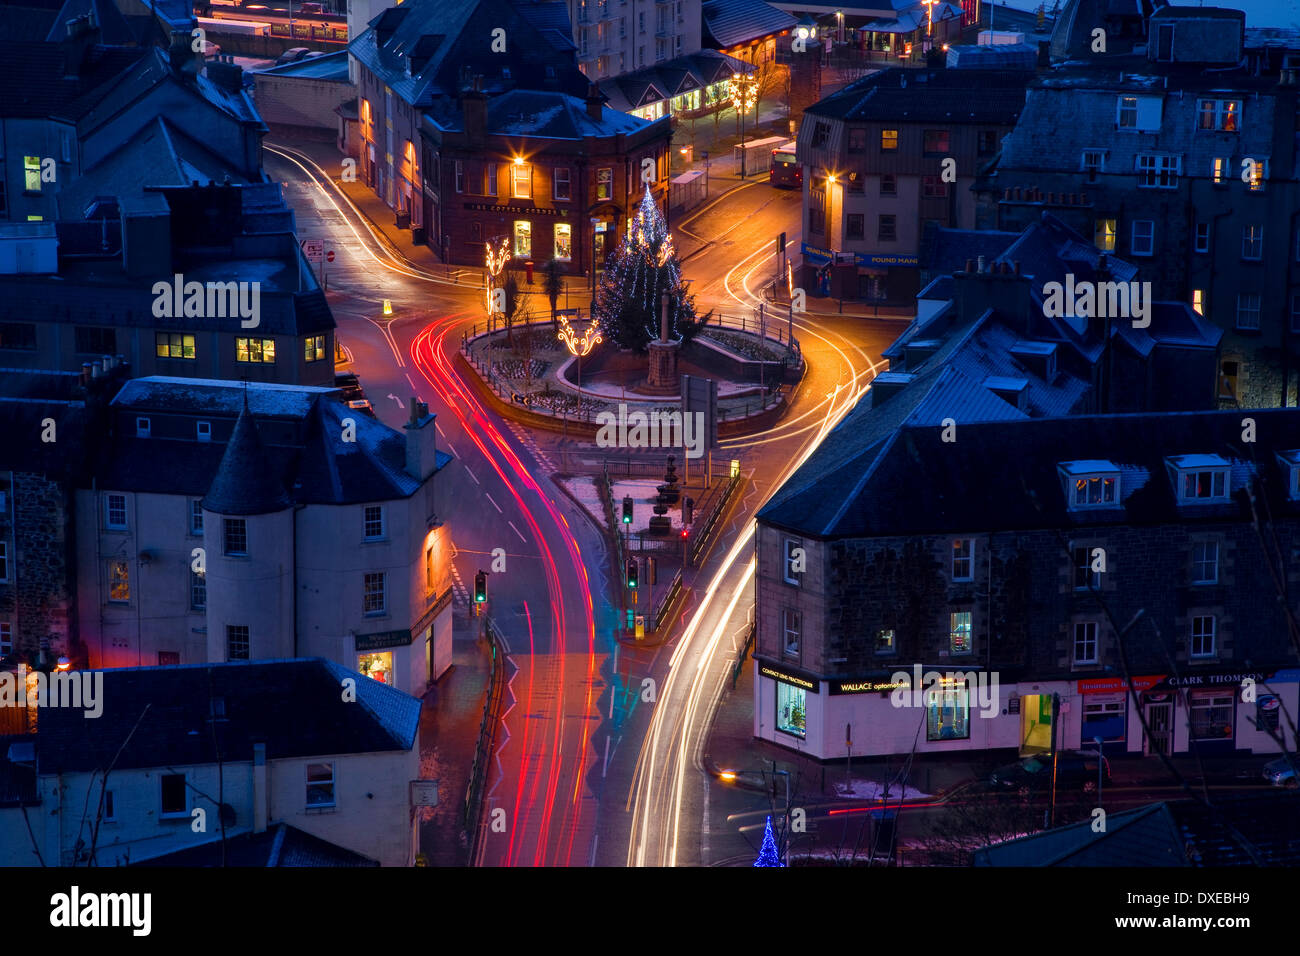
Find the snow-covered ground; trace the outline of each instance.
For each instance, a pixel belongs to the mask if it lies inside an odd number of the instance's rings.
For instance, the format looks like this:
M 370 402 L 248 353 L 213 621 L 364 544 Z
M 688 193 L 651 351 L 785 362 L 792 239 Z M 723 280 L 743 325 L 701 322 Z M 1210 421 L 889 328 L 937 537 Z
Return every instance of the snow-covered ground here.
M 662 478 L 657 479 L 621 479 L 613 481 L 613 503 L 616 519 L 621 522 L 622 506 L 621 502 L 624 496 L 631 496 L 633 500 L 633 521 L 630 527 L 632 532 L 648 530 L 649 520 L 655 513 L 653 509 L 657 499 L 657 486 L 664 483 Z M 681 528 L 681 498 L 678 503 L 669 506 L 665 515 L 671 519 L 674 532 Z M 678 472 L 679 482 L 682 472 L 679 465 Z
M 592 517 L 598 526 L 604 528 L 606 525 L 605 512 L 597 484 L 600 479 L 584 476 L 577 476 L 561 479 L 557 479 L 563 486 L 582 506 Z
M 878 801 L 885 795 L 885 785 L 877 781 L 855 777 L 846 782 L 842 779 L 834 781 L 835 793 L 842 798 Z M 889 786 L 888 797 L 890 805 L 901 799 L 908 800 L 919 800 L 932 796 L 908 785 L 900 795 L 900 784 L 894 783 Z

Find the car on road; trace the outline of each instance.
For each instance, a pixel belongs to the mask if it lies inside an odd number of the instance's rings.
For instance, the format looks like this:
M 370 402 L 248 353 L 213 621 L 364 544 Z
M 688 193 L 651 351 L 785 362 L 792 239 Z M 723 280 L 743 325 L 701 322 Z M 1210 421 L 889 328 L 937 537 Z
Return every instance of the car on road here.
M 1269 762 L 1264 765 L 1262 775 L 1272 786 L 1293 789 L 1300 787 L 1300 777 L 1296 772 L 1296 765 L 1300 765 L 1300 758 L 1292 758 L 1282 757 Z
M 296 47 L 284 51 L 275 61 L 275 65 L 279 66 L 297 62 L 305 58 L 307 54 L 311 52 L 309 48 L 301 47 Z
M 356 374 L 349 372 L 335 373 L 335 387 L 342 390 L 344 401 L 352 401 L 366 398 L 365 394 Z
M 362 398 L 348 401 L 347 405 L 350 409 L 355 410 L 376 418 L 372 403 L 368 399 Z
M 321 14 L 325 12 L 322 2 L 311 2 L 308 0 L 308 2 L 303 2 L 298 5 L 298 13 L 302 15 L 313 14 Z
M 987 781 L 992 789 L 1005 792 L 1014 791 L 1024 793 L 1050 789 L 1052 779 L 1052 756 L 1045 753 L 1024 758 L 1017 762 L 996 768 Z M 1095 751 L 1060 751 L 1056 760 L 1056 786 L 1061 791 L 1076 790 L 1095 793 L 1098 781 L 1099 764 L 1104 784 L 1110 781 L 1109 765 L 1105 757 Z

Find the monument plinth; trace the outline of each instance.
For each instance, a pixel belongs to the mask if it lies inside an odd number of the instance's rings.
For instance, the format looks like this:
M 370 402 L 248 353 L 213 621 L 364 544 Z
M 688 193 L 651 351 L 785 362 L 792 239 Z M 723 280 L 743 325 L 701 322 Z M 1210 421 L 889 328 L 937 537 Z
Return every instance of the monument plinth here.
M 669 325 L 668 318 L 669 298 L 665 294 L 661 299 L 661 326 L 659 339 L 648 343 L 649 361 L 647 380 L 647 390 L 662 391 L 666 394 L 676 394 L 680 389 L 680 379 L 678 373 L 678 352 L 681 344 L 669 339 Z

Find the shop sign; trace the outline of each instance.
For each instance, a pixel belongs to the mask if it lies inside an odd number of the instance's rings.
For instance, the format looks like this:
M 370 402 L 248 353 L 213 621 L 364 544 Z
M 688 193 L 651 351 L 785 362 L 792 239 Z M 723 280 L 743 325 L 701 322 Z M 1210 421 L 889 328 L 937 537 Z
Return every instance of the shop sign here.
M 1249 679 L 1258 684 L 1266 681 L 1267 675 L 1263 672 L 1228 671 L 1217 673 L 1199 673 L 1167 676 L 1159 688 L 1192 689 L 1241 685 L 1244 680 Z
M 355 649 L 357 653 L 368 652 L 383 649 L 410 645 L 412 638 L 409 629 L 394 630 L 363 635 L 357 635 Z
M 862 253 L 857 253 L 856 257 L 858 266 L 883 268 L 894 267 L 916 267 L 919 263 L 919 256 L 899 255 L 878 255 Z
M 1095 678 L 1078 680 L 1077 685 L 1078 694 L 1092 694 L 1122 692 L 1127 692 L 1127 686 L 1122 678 Z M 1138 692 L 1142 692 L 1158 685 L 1165 679 L 1165 675 L 1152 675 L 1150 676 L 1139 676 L 1132 679 L 1133 689 Z
M 779 670 L 768 665 L 760 665 L 760 674 L 778 681 L 798 687 L 814 693 L 820 693 L 820 680 L 807 678 L 785 671 Z
M 910 686 L 908 682 L 882 678 L 846 681 L 828 681 L 830 695 L 849 695 L 873 693 L 886 693 L 902 687 Z
M 806 242 L 801 242 L 801 254 L 806 261 L 817 264 L 825 264 L 830 262 L 834 255 L 832 250 L 814 246 Z

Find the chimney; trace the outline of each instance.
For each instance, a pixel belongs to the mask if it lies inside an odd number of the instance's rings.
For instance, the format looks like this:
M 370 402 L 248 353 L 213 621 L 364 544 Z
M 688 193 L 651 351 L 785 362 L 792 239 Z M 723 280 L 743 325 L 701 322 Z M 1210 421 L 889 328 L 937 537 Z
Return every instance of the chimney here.
M 976 271 L 981 274 L 986 271 L 985 262 L 985 257 L 981 255 L 977 257 L 977 267 Z
M 202 52 L 193 49 L 194 39 L 188 31 L 182 30 L 172 30 L 168 55 L 171 67 L 177 72 L 194 76 L 198 74 L 200 62 L 203 58 Z
M 88 384 L 92 376 L 92 363 L 88 362 L 82 362 L 81 369 L 80 380 L 83 387 Z
M 218 61 L 212 61 L 207 64 L 207 75 L 209 80 L 228 92 L 239 93 L 243 87 L 243 70 L 241 66 L 224 57 Z
M 268 823 L 268 771 L 266 759 L 266 744 L 263 742 L 253 743 L 253 817 L 252 832 L 261 833 L 266 831 Z
M 65 21 L 66 33 L 63 45 L 64 49 L 64 74 L 66 78 L 73 78 L 79 75 L 88 51 L 99 41 L 100 31 L 94 17 L 92 4 L 91 11 L 81 16 Z
M 973 273 L 975 270 L 975 259 L 967 258 L 965 262 L 964 273 Z
M 435 416 L 429 414 L 427 404 L 419 401 L 415 396 L 410 396 L 410 415 L 407 423 L 403 426 L 405 434 L 406 470 L 410 476 L 422 482 L 431 476 L 436 470 L 436 437 Z
M 483 146 L 486 136 L 486 114 L 487 98 L 481 88 L 482 76 L 474 75 L 471 88 L 462 92 L 461 102 L 464 130 L 472 146 Z
M 589 84 L 586 100 L 587 113 L 590 118 L 598 122 L 602 120 L 603 112 L 602 107 L 604 99 L 600 91 L 598 84 Z

